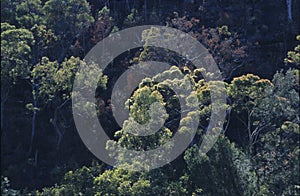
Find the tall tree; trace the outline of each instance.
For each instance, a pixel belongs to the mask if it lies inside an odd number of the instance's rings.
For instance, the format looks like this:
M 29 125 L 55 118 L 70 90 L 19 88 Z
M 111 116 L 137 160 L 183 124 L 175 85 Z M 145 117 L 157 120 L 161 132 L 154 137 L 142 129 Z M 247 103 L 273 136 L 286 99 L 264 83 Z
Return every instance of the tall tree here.
M 186 162 L 188 170 L 187 172 L 190 183 L 190 189 L 195 191 L 198 189 L 202 189 L 204 195 L 251 195 L 256 193 L 256 177 L 252 169 L 249 157 L 245 154 L 226 138 L 222 136 L 208 153 L 208 154 L 199 154 L 199 148 L 196 144 L 185 152 L 184 158 Z
M 272 105 L 264 105 L 266 108 L 262 108 L 262 104 L 265 103 L 264 100 L 270 97 L 272 92 L 272 88 L 273 84 L 269 80 L 260 78 L 252 74 L 248 74 L 240 77 L 234 78 L 228 88 L 228 93 L 230 102 L 232 109 L 232 115 L 240 122 L 242 127 L 239 140 L 244 142 L 243 146 L 244 145 L 248 146 L 251 153 L 253 150 L 254 146 L 258 141 L 259 134 L 268 126 L 270 126 L 272 118 L 271 119 L 269 113 L 272 109 Z M 261 108 L 263 111 L 260 111 Z
M 33 69 L 31 74 L 32 80 L 31 78 L 33 89 L 33 103 L 26 106 L 33 111 L 33 118 L 35 118 L 37 110 L 45 108 L 52 108 L 54 112 L 52 118 L 51 116 L 51 121 L 57 134 L 57 147 L 59 147 L 65 131 L 68 126 L 70 126 L 70 116 L 67 116 L 65 111 L 69 110 L 71 98 L 73 82 L 77 71 L 81 65 L 83 66 L 87 66 L 83 61 L 78 58 L 72 57 L 62 62 L 60 66 L 57 61 L 52 62 L 48 58 L 44 57 Z M 105 87 L 107 79 L 104 75 L 101 79 L 99 86 Z M 35 122 L 32 122 L 32 135 L 31 142 L 34 141 L 35 129 Z M 31 143 L 31 147 L 33 144 Z
M 42 9 L 42 1 L 38 0 L 25 0 L 27 1 L 21 0 L 23 1 L 17 2 L 15 3 L 16 9 L 16 19 L 18 23 L 19 26 L 27 29 L 31 29 L 34 25 L 41 25 L 45 23 L 43 10 Z
M 5 105 L 8 95 L 10 89 L 13 84 L 21 79 L 25 79 L 29 77 L 30 69 L 31 67 L 32 47 L 34 39 L 32 33 L 26 29 L 19 28 L 19 29 L 14 26 L 7 23 L 1 23 L 1 128 L 3 128 L 3 119 L 4 115 Z
M 53 56 L 57 57 L 58 62 L 62 62 L 66 56 L 67 53 L 70 47 L 83 32 L 94 20 L 91 14 L 90 7 L 86 0 L 50 0 L 45 3 L 43 8 L 45 15 L 45 19 L 48 27 L 52 29 L 58 38 L 56 45 L 59 52 Z
M 268 114 L 270 119 L 273 119 L 272 124 L 274 126 L 268 126 L 268 131 L 260 136 L 259 150 L 255 156 L 255 167 L 257 168 L 259 179 L 261 185 L 260 190 L 265 194 L 270 194 L 279 195 L 284 194 L 291 195 L 295 195 L 299 194 L 300 190 L 298 186 L 300 178 L 299 172 L 299 152 L 300 154 L 299 145 L 300 140 L 299 129 L 300 120 L 299 115 L 299 84 L 295 70 L 288 70 L 286 73 L 280 72 L 274 75 L 273 82 L 274 86 L 272 96 L 268 97 L 258 111 L 263 112 L 266 107 L 266 103 L 272 105 L 272 109 Z

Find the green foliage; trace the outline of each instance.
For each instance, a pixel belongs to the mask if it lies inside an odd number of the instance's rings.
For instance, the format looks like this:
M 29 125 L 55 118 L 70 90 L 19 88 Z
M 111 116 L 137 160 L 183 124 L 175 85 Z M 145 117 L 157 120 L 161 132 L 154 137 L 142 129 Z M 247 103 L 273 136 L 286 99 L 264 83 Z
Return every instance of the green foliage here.
M 114 31 L 115 32 L 116 30 L 115 25 L 113 28 L 113 23 L 114 21 L 112 17 L 110 15 L 110 8 L 109 10 L 107 6 L 104 6 L 98 13 L 97 19 L 94 24 L 93 27 L 93 36 L 92 41 L 96 44 L 107 36 L 108 36 L 110 32 Z
M 219 34 L 227 36 L 231 36 L 231 32 L 229 31 L 228 26 L 223 26 L 218 28 Z
M 239 128 L 241 132 L 242 138 L 239 140 L 242 141 L 242 145 L 249 147 L 250 153 L 252 152 L 253 146 L 257 143 L 259 134 L 268 127 L 271 126 L 274 114 L 271 113 L 274 105 L 272 104 L 273 100 L 271 100 L 274 86 L 270 81 L 266 79 L 262 79 L 255 75 L 251 74 L 247 74 L 233 79 L 231 83 L 228 87 L 228 92 L 230 103 L 234 117 L 241 123 L 241 128 Z
M 102 174 L 95 178 L 95 191 L 96 195 L 137 195 L 141 196 L 156 195 L 188 195 L 188 188 L 189 190 L 187 179 L 183 176 L 177 179 L 171 179 L 170 177 L 174 171 L 167 169 L 168 167 L 157 169 L 147 172 L 140 172 L 130 171 L 119 169 L 107 170 Z M 200 190 L 197 191 L 200 192 Z
M 56 61 L 52 62 L 46 57 L 44 57 L 39 64 L 36 65 L 32 70 L 31 77 L 31 81 L 33 88 L 32 94 L 33 98 L 33 103 L 26 105 L 27 109 L 33 111 L 34 116 L 38 110 L 46 108 L 51 105 L 54 109 L 53 116 L 50 117 L 50 121 L 54 127 L 58 137 L 57 142 L 58 147 L 66 130 L 65 127 L 69 126 L 70 120 L 70 116 L 68 116 L 62 112 L 66 108 L 70 109 L 67 103 L 70 102 L 72 95 L 79 96 L 83 96 L 82 92 L 72 92 L 73 84 L 76 75 L 80 78 L 85 82 L 85 86 L 88 90 L 92 90 L 96 87 L 92 86 L 90 82 L 87 78 L 93 75 L 84 75 L 87 74 L 93 74 L 97 73 L 99 79 L 98 86 L 105 90 L 107 81 L 107 77 L 103 76 L 102 72 L 97 72 L 92 65 L 89 73 L 79 74 L 78 69 L 82 66 L 88 66 L 86 63 L 78 58 L 72 57 L 64 61 L 60 64 Z M 84 110 L 87 109 L 89 113 L 91 108 L 95 109 L 95 103 L 86 102 L 84 106 L 74 106 L 76 107 L 80 107 Z M 32 137 L 33 137 L 35 132 L 33 124 Z
M 16 19 L 19 25 L 24 28 L 29 29 L 33 27 L 35 25 L 41 25 L 45 23 L 43 15 L 42 2 L 39 0 L 33 0 L 27 1 L 29 0 L 22 0 L 24 1 L 16 2 Z
M 1 3 L 1 23 L 9 23 L 13 24 L 14 23 L 16 19 L 15 18 L 15 8 L 14 1 L 12 0 L 2 0 Z
M 126 1 L 126 12 L 121 2 L 115 0 L 107 1 L 101 9 L 99 2 L 81 0 L 1 0 L 1 104 L 2 158 L 3 171 L 6 177 L 1 177 L 1 195 L 189 195 L 300 195 L 299 100 L 299 70 L 288 70 L 277 72 L 272 81 L 258 77 L 264 75 L 270 76 L 282 66 L 298 68 L 300 63 L 300 43 L 290 43 L 290 33 L 285 32 L 281 17 L 273 22 L 259 17 L 270 5 L 280 16 L 281 8 L 276 7 L 279 1 L 270 2 L 258 1 L 202 1 L 173 1 L 171 6 L 163 1 L 159 6 L 156 1 Z M 126 104 L 131 113 L 119 131 L 107 130 L 116 137 L 107 143 L 107 148 L 115 150 L 116 144 L 128 149 L 146 151 L 157 148 L 170 140 L 175 133 L 187 133 L 196 127 L 197 133 L 189 148 L 174 161 L 163 167 L 149 171 L 137 172 L 116 168 L 108 169 L 98 165 L 86 166 L 67 172 L 63 177 L 59 168 L 70 168 L 68 164 L 83 165 L 89 162 L 77 148 L 81 139 L 74 132 L 70 103 L 71 97 L 83 97 L 87 91 L 96 91 L 97 101 L 101 102 L 105 112 L 110 113 L 111 106 L 106 87 L 114 85 L 115 73 L 110 73 L 110 69 L 102 70 L 95 64 L 87 64 L 81 59 L 91 47 L 112 33 L 128 27 L 145 24 L 145 20 L 148 24 L 165 24 L 188 33 L 202 43 L 213 56 L 224 76 L 224 81 L 205 82 L 203 75 L 212 76 L 204 69 L 195 69 L 187 57 L 180 57 L 174 52 L 161 48 L 145 47 L 138 51 L 130 51 L 121 55 L 112 62 L 112 67 L 120 73 L 125 70 L 118 70 L 120 64 L 123 68 L 129 65 L 119 58 L 131 59 L 133 63 L 150 60 L 166 62 L 174 66 L 152 78 L 147 78 L 142 81 Z M 227 123 L 219 129 L 224 133 L 207 155 L 199 154 L 199 145 L 203 138 L 211 117 L 212 104 L 218 105 L 217 110 L 227 108 Z M 174 37 L 152 27 L 141 34 L 141 40 L 145 45 L 158 42 L 163 33 L 165 40 L 171 41 Z M 98 102 L 87 102 L 73 107 L 80 107 L 84 114 L 96 108 L 102 123 L 112 125 L 111 121 L 103 117 L 103 111 Z M 142 156 L 137 160 L 129 160 L 127 154 L 120 152 L 117 158 L 119 167 L 126 161 L 134 163 L 126 168 L 132 169 L 146 165 Z M 217 96 L 223 93 L 222 84 L 226 87 L 229 96 L 227 105 L 220 105 L 211 101 L 211 91 L 215 90 Z M 284 62 L 269 63 L 269 57 L 284 58 L 280 55 L 284 49 L 285 42 L 296 45 L 293 51 L 289 51 Z M 82 91 L 72 91 L 74 77 L 81 79 Z M 179 98 L 183 98 L 183 104 L 193 107 L 200 107 L 195 111 L 185 111 L 180 107 Z M 80 66 L 88 66 L 88 71 L 84 73 L 77 71 Z M 248 7 L 257 8 L 249 19 Z M 24 153 L 30 144 L 32 148 L 32 153 Z M 193 124 L 194 119 L 200 117 L 198 126 Z M 58 136 L 58 142 L 53 137 L 53 128 Z M 94 78 L 98 78 L 97 86 L 92 86 Z M 271 50 L 260 50 L 270 44 Z M 177 94 L 172 91 L 173 87 L 180 90 Z M 184 92 L 179 89 L 190 90 L 190 95 Z M 274 27 L 274 31 L 267 31 L 268 27 Z M 234 24 L 242 19 L 244 24 Z M 106 71 L 111 78 L 104 75 L 102 71 Z M 142 132 L 147 136 L 136 136 Z M 155 157 L 162 158 L 160 152 Z M 237 147 L 233 141 L 242 145 Z M 252 49 L 247 51 L 246 44 Z M 250 62 L 246 64 L 248 54 Z M 23 190 L 16 191 L 16 186 Z M 178 44 L 178 49 L 184 48 Z M 158 128 L 156 133 L 151 132 Z M 296 39 L 300 41 L 299 34 Z M 277 36 L 283 34 L 288 36 Z
M 256 158 L 255 168 L 257 166 L 260 182 L 266 190 L 268 194 L 272 194 L 279 195 L 285 193 L 292 193 L 299 194 L 299 188 L 297 188 L 300 179 L 299 170 L 300 156 L 299 141 L 300 143 L 299 126 L 299 110 L 298 106 L 299 102 L 298 86 L 299 84 L 296 78 L 295 70 L 288 70 L 285 74 L 282 72 L 276 73 L 273 79 L 274 88 L 272 96 L 267 99 L 266 103 L 273 103 L 272 110 L 272 114 L 267 114 L 273 119 L 272 123 L 273 127 L 260 138 L 261 146 Z M 260 111 L 263 111 L 262 107 Z
M 142 32 L 142 41 L 144 45 L 143 49 L 139 55 L 139 57 L 133 60 L 144 61 L 149 61 L 149 60 L 169 63 L 170 65 L 183 66 L 185 61 L 185 60 L 179 57 L 174 51 L 170 51 L 166 48 L 168 47 L 168 43 L 172 43 L 172 39 L 177 36 L 175 35 L 169 34 L 160 30 L 160 29 L 156 27 L 152 27 L 148 29 L 147 29 Z M 162 43 L 166 45 L 165 47 L 161 48 L 154 48 L 150 46 L 152 45 L 157 45 L 159 44 Z M 181 47 L 181 48 L 182 53 L 186 51 L 183 46 L 178 46 Z M 164 38 L 163 43 L 160 39 L 162 38 L 162 34 Z
M 285 60 L 284 60 L 286 64 L 291 63 L 289 64 L 294 64 L 298 69 L 300 65 L 300 44 L 298 44 L 294 49 L 294 51 L 289 51 L 287 55 L 287 59 L 286 57 Z M 299 34 L 296 38 L 297 41 L 300 41 L 300 36 Z
M 50 117 L 50 121 L 53 125 L 58 136 L 57 145 L 59 146 L 66 129 L 65 127 L 69 126 L 70 121 L 70 117 L 61 111 L 69 109 L 67 102 L 69 103 L 72 95 L 83 97 L 85 92 L 72 92 L 73 84 L 76 75 L 80 78 L 85 82 L 84 86 L 89 90 L 94 90 L 95 88 L 87 78 L 90 78 L 92 75 L 99 78 L 98 88 L 106 89 L 107 77 L 103 76 L 102 72 L 96 72 L 96 68 L 91 65 L 90 72 L 82 74 L 79 73 L 78 70 L 81 66 L 88 66 L 86 63 L 78 58 L 72 57 L 64 61 L 60 64 L 56 61 L 52 62 L 46 57 L 44 57 L 39 64 L 34 67 L 32 71 L 31 80 L 33 87 L 32 95 L 33 95 L 33 104 L 27 104 L 27 108 L 33 111 L 35 116 L 35 112 L 43 108 L 44 109 L 50 106 L 54 108 L 54 114 Z M 89 109 L 95 109 L 95 103 L 86 102 L 84 106 L 74 106 L 76 107 L 80 107 L 84 110 L 87 109 L 87 112 L 92 111 Z M 32 131 L 32 135 L 34 135 L 34 131 Z M 97 76 L 94 74 L 98 74 Z
M 8 23 L 1 23 L 1 32 L 5 32 L 4 31 L 16 29 L 16 27 L 12 25 L 11 25 Z
M 267 87 L 269 87 L 272 85 L 270 81 L 266 80 L 261 80 L 259 77 L 252 74 L 247 74 L 247 75 L 235 78 L 233 80 L 229 86 L 228 93 L 231 99 L 233 108 L 236 109 L 236 112 L 239 113 L 243 111 L 251 111 L 255 105 L 256 99 L 263 97 L 267 95 L 268 91 Z
M 43 9 L 44 9 L 46 24 L 54 31 L 56 36 L 58 36 L 61 42 L 66 42 L 72 41 L 77 35 L 84 27 L 88 27 L 94 20 L 91 14 L 90 8 L 88 2 L 85 0 L 50 0 L 45 3 Z
M 299 188 L 297 188 L 298 183 L 300 178 L 299 171 L 300 156 L 299 141 L 299 124 L 293 123 L 286 120 L 281 127 L 264 135 L 261 139 L 263 146 L 260 152 L 256 158 L 256 166 L 258 169 L 258 173 L 260 176 L 260 183 L 267 188 L 269 194 L 273 194 L 275 195 L 282 194 L 285 192 L 291 192 L 299 194 Z
M 49 58 L 44 57 L 39 64 L 36 65 L 32 71 L 32 80 L 34 80 L 34 83 L 39 85 L 37 92 L 34 93 L 46 103 L 51 102 L 53 98 L 57 98 L 68 99 L 70 98 L 74 79 L 76 74 L 78 70 L 81 65 L 87 66 L 83 61 L 78 58 L 72 57 L 66 60 L 59 65 L 59 63 L 55 61 L 53 62 L 48 59 Z M 103 77 L 99 76 L 100 80 L 98 85 L 104 89 L 107 81 L 107 77 Z
M 29 72 L 31 67 L 30 63 L 31 57 L 31 47 L 33 43 L 33 36 L 31 32 L 25 29 L 19 29 L 14 26 L 7 23 L 2 23 L 1 26 L 1 82 L 5 83 L 8 81 L 15 81 L 21 78 L 25 78 L 29 76 Z
M 113 170 L 108 170 L 99 176 L 95 178 L 95 189 L 96 195 L 118 195 L 122 196 L 129 195 L 151 195 L 151 189 L 149 180 L 145 180 L 145 174 L 137 172 L 133 172 L 120 169 L 115 169 Z
M 84 166 L 74 171 L 70 171 L 65 174 L 63 179 L 60 185 L 56 185 L 52 187 L 48 188 L 43 188 L 43 190 L 34 192 L 33 195 L 38 195 L 42 196 L 53 195 L 57 196 L 64 195 L 94 195 L 94 190 L 93 188 L 94 184 L 94 180 L 99 174 L 103 169 L 102 165 L 100 165 L 97 163 L 89 167 Z
M 96 88 L 96 93 L 100 93 L 97 96 L 101 95 L 106 89 L 108 81 L 108 76 L 104 75 L 102 71 L 97 64 L 91 63 L 93 64 L 87 64 L 83 61 L 79 61 L 82 65 L 84 72 L 82 72 L 78 71 L 76 74 L 77 82 L 81 82 L 76 85 L 82 87 L 82 89 L 74 89 L 72 92 L 72 98 L 75 99 L 85 99 L 87 94 L 91 93 L 94 94 Z M 80 102 L 84 104 L 82 105 L 77 104 L 73 106 L 75 107 L 79 107 L 81 112 L 84 112 L 80 115 L 86 115 L 86 113 L 92 114 L 96 115 L 96 113 L 90 111 L 94 111 L 96 107 L 99 115 L 100 109 L 97 104 L 93 102 L 87 100 L 84 102 Z M 98 79 L 97 86 L 94 86 L 94 81 L 96 78 Z
M 70 1 L 65 0 L 61 1 L 55 0 L 50 0 L 45 3 L 44 8 L 46 16 L 47 24 L 48 24 L 57 32 L 66 32 L 74 30 L 77 31 L 85 24 L 87 24 L 93 21 L 93 19 L 90 15 L 90 11 L 89 4 L 84 0 L 68 0 Z M 63 31 L 66 30 L 68 31 Z
M 99 16 L 106 15 L 108 15 L 110 11 L 108 7 L 106 6 L 104 6 L 98 13 Z
M 199 150 L 196 144 L 185 152 L 184 158 L 186 162 L 188 170 L 188 178 L 192 183 L 191 187 L 193 191 L 199 188 L 203 189 L 203 195 L 251 195 L 256 192 L 256 178 L 254 174 L 251 170 L 251 163 L 248 157 L 239 149 L 232 143 L 229 142 L 227 138 L 221 137 L 214 146 L 208 153 L 207 155 L 203 154 L 199 154 Z
M 163 108 L 165 104 L 162 96 L 158 90 L 156 90 L 156 87 L 142 86 L 144 87 L 139 88 L 128 101 L 130 105 L 130 115 L 129 119 L 124 122 L 122 130 L 115 133 L 115 136 L 118 140 L 118 144 L 119 144 L 129 149 L 144 150 L 153 149 L 165 143 L 172 136 L 172 132 L 167 128 L 163 126 L 164 121 L 166 120 L 168 116 Z M 148 136 L 144 137 L 140 137 L 132 135 L 132 133 L 137 133 L 143 131 Z M 152 135 L 146 132 L 154 131 L 152 130 L 155 129 L 156 133 Z
M 142 24 L 143 20 L 143 18 L 140 14 L 137 9 L 132 9 L 129 15 L 125 18 L 124 23 L 124 24 L 127 28 L 132 26 L 136 26 Z
M 48 58 L 44 57 L 43 59 L 42 57 L 41 63 L 37 64 L 32 71 L 32 74 L 33 82 L 40 84 L 40 86 L 38 90 L 38 92 L 32 92 L 39 97 L 43 98 L 46 102 L 51 101 L 55 94 L 58 89 L 56 87 L 56 83 L 55 76 L 58 69 L 58 63 L 56 62 L 50 62 Z
M 130 107 L 131 116 L 135 119 L 134 120 L 141 124 L 144 124 L 148 122 L 150 117 L 148 111 L 150 108 L 151 104 L 155 103 L 153 102 L 158 102 L 163 103 L 163 98 L 161 94 L 157 91 L 152 91 L 149 87 L 145 86 L 146 87 L 141 88 L 136 91 L 135 92 L 133 96 L 133 100 L 129 102 L 133 102 L 133 103 Z
M 221 96 L 221 97 L 225 94 L 226 94 L 225 90 L 227 89 L 223 88 L 228 86 L 226 83 L 218 81 L 214 81 L 206 82 L 202 79 L 201 78 L 196 85 L 196 94 L 198 99 L 199 105 L 199 114 L 200 116 L 199 129 L 198 133 L 201 133 L 207 127 L 211 117 L 212 103 L 211 98 L 211 90 L 214 90 L 215 96 Z M 216 107 L 219 109 L 223 108 L 224 109 L 228 108 L 228 106 L 229 105 L 217 103 L 216 100 L 213 104 L 216 104 Z
M 34 42 L 35 44 L 33 48 L 33 53 L 35 57 L 36 61 L 37 59 L 39 60 L 44 56 L 49 55 L 50 58 L 51 56 L 50 52 L 52 48 L 53 50 L 54 44 L 58 38 L 55 36 L 53 31 L 46 26 L 44 25 L 39 25 L 35 24 L 31 29 L 31 31 L 34 37 Z
M 287 120 L 292 122 L 299 123 L 299 110 L 298 106 L 299 102 L 299 81 L 297 77 L 297 70 L 289 69 L 286 73 L 280 72 L 274 75 L 272 82 L 274 86 L 273 89 L 272 94 L 265 100 L 265 104 L 271 105 L 273 99 L 273 103 L 272 114 L 274 119 L 275 119 L 272 123 L 276 125 L 281 126 L 282 123 Z M 262 109 L 256 112 L 264 111 L 262 107 L 259 107 Z

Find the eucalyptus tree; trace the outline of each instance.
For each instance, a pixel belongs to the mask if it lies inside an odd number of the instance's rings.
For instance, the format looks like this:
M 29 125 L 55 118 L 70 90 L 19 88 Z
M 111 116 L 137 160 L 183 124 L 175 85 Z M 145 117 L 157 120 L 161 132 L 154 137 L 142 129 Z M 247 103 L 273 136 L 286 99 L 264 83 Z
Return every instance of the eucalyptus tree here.
M 32 57 L 32 47 L 34 43 L 34 38 L 32 34 L 29 30 L 21 28 L 17 28 L 14 26 L 7 23 L 1 23 L 1 129 L 4 121 L 3 121 L 6 99 L 7 101 L 9 91 L 12 85 L 19 81 L 23 79 L 28 79 L 30 74 L 31 63 Z
M 31 29 L 34 25 L 40 25 L 45 24 L 45 20 L 43 11 L 42 6 L 42 1 L 38 0 L 21 0 L 23 1 L 15 2 L 16 12 L 16 19 L 18 23 L 19 26 L 27 29 Z
M 294 49 L 294 50 L 288 52 L 287 55 L 287 56 L 284 61 L 285 61 L 286 64 L 295 66 L 295 67 L 299 69 L 300 65 L 300 45 L 298 42 L 298 44 Z M 299 34 L 296 38 L 297 41 L 300 42 L 300 36 Z
M 269 116 L 273 126 L 268 126 L 268 131 L 261 135 L 258 151 L 254 158 L 256 168 L 261 186 L 260 189 L 264 194 L 273 194 L 278 195 L 282 194 L 291 195 L 296 195 L 300 193 L 299 182 L 300 176 L 299 172 L 300 154 L 299 145 L 300 141 L 299 126 L 300 122 L 299 111 L 299 81 L 295 70 L 288 70 L 286 73 L 280 72 L 274 75 L 274 77 L 272 81 L 274 85 L 272 96 L 267 98 L 263 104 L 269 104 L 273 107 L 264 116 Z M 259 111 L 264 113 L 264 109 L 267 106 L 262 106 Z
M 66 59 L 60 64 L 56 61 L 50 61 L 47 57 L 43 57 L 41 62 L 34 66 L 31 73 L 31 81 L 34 88 L 33 92 L 33 103 L 26 105 L 29 109 L 33 110 L 34 119 L 37 111 L 46 108 L 52 108 L 54 112 L 50 120 L 52 123 L 57 134 L 57 148 L 60 144 L 66 129 L 71 125 L 71 116 L 67 115 L 69 110 L 72 92 L 73 82 L 78 70 L 80 66 L 88 66 L 87 64 L 78 58 L 73 57 Z M 105 88 L 107 81 L 107 77 L 100 73 L 99 77 L 101 78 L 98 86 Z M 34 140 L 35 130 L 36 129 L 32 129 L 31 147 Z M 35 127 L 35 122 L 33 122 L 32 127 Z M 91 72 L 95 70 L 91 70 Z
M 91 14 L 90 6 L 86 0 L 48 0 L 43 7 L 43 11 L 45 15 L 45 20 L 48 27 L 53 30 L 54 34 L 58 39 L 56 43 L 57 49 L 59 52 L 55 54 L 59 63 L 63 61 L 70 47 L 82 34 L 89 26 L 94 20 Z
M 201 194 L 206 195 L 251 195 L 257 193 L 257 179 L 251 164 L 250 158 L 231 142 L 223 135 L 218 140 L 211 150 L 206 154 L 199 154 L 199 143 L 186 150 L 184 156 L 187 166 L 187 177 L 190 184 L 189 189 L 195 192 L 200 189 L 202 190 Z
M 271 105 L 264 105 L 267 107 L 263 108 L 266 113 L 262 113 L 258 108 L 263 106 L 261 105 L 265 99 L 271 96 L 273 83 L 266 79 L 262 79 L 255 75 L 251 74 L 248 74 L 240 77 L 234 78 L 228 88 L 228 93 L 234 117 L 242 124 L 242 128 L 240 128 L 241 134 L 240 132 L 241 137 L 240 140 L 245 142 L 249 149 L 252 153 L 255 144 L 259 141 L 259 135 L 266 127 L 270 125 L 271 120 L 267 114 L 272 107 Z

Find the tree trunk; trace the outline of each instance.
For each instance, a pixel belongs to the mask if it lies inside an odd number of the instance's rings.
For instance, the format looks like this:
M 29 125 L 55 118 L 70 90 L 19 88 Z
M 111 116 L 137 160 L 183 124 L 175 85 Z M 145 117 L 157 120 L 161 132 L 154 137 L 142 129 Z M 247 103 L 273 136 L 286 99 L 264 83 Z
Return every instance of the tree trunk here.
M 4 112 L 5 104 L 6 100 L 2 99 L 1 100 L 1 129 L 3 132 L 4 124 Z
M 5 104 L 7 100 L 9 92 L 9 87 L 6 86 L 5 88 L 5 84 L 2 83 L 1 86 L 2 84 L 1 89 L 1 129 L 3 132 L 4 126 L 4 118 Z
M 131 11 L 129 3 L 129 0 L 126 0 L 126 7 L 128 12 L 130 12 Z
M 71 100 L 69 99 L 66 100 L 60 105 L 55 109 L 53 120 L 53 125 L 55 129 L 58 136 L 57 147 L 58 149 L 59 147 L 61 142 L 64 134 L 64 131 L 62 131 L 58 124 L 58 112 L 60 112 L 61 108 L 63 108 L 68 102 L 69 101 Z
M 59 148 L 63 135 L 63 134 L 58 125 L 58 119 L 57 121 L 58 112 L 58 108 L 56 108 L 54 113 L 53 124 L 54 127 L 56 131 L 58 138 L 57 144 L 57 148 Z
M 292 0 L 286 0 L 287 8 L 288 22 L 292 22 Z
M 147 24 L 148 19 L 147 21 L 147 0 L 144 0 L 144 15 L 145 21 Z
M 31 139 L 30 146 L 28 154 L 30 155 L 32 151 L 34 139 L 35 134 L 36 130 L 36 118 L 38 105 L 37 100 L 37 98 L 35 94 L 36 92 L 36 85 L 34 82 L 32 85 L 32 91 L 34 92 L 33 97 L 33 115 L 31 125 L 32 123 L 31 135 Z

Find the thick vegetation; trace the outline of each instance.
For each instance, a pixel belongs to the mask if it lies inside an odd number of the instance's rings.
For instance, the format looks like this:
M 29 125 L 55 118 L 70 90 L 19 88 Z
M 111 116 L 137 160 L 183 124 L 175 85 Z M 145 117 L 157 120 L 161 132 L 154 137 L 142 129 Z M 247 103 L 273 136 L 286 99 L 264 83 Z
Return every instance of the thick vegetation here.
M 179 195 L 300 195 L 300 161 L 299 72 L 300 64 L 299 1 L 294 0 L 290 12 L 284 0 L 226 0 L 197 1 L 189 0 L 147 0 L 143 1 L 93 0 L 1 0 L 1 168 L 1 195 Z M 202 75 L 210 70 L 198 69 L 189 61 L 170 51 L 152 47 L 143 47 L 125 52 L 100 73 L 96 94 L 98 118 L 111 140 L 106 145 L 109 150 L 113 150 L 117 144 L 127 148 L 142 151 L 154 149 L 170 140 L 176 132 L 189 132 L 191 122 L 195 115 L 200 116 L 196 134 L 188 148 L 176 159 L 167 165 L 153 170 L 141 172 L 121 169 L 104 164 L 90 153 L 81 140 L 76 130 L 72 114 L 72 93 L 73 82 L 80 66 L 89 66 L 82 60 L 93 46 L 110 34 L 126 28 L 146 24 L 162 25 L 178 29 L 191 35 L 206 47 L 212 55 L 222 73 L 222 82 L 206 82 Z M 172 67 L 156 76 L 143 79 L 126 103 L 131 113 L 121 128 L 117 125 L 112 114 L 111 91 L 118 77 L 135 63 L 143 62 L 151 60 L 166 62 Z M 225 105 L 219 106 L 226 108 L 226 121 L 217 142 L 207 154 L 199 154 L 199 149 L 210 120 L 212 104 L 210 94 L 212 88 L 219 90 L 219 84 L 225 85 L 228 97 Z M 136 122 L 144 124 L 152 119 L 149 129 L 157 124 L 162 125 L 159 131 L 146 137 L 136 137 L 133 133 L 140 131 Z M 200 110 L 190 112 L 182 119 L 178 97 L 183 97 L 186 104 L 194 105 L 197 98 Z M 141 37 L 145 44 L 159 34 L 154 27 L 144 31 Z M 168 86 L 179 86 L 187 89 L 188 83 L 192 84 L 189 95 L 183 94 L 176 95 Z M 117 159 L 119 166 L 126 162 L 126 155 L 120 153 Z M 183 79 L 165 80 L 157 84 L 157 78 L 172 78 L 182 74 Z M 138 167 L 143 163 L 138 161 L 128 167 Z M 178 123 L 186 125 L 179 128 Z M 96 73 L 91 69 L 89 74 Z

